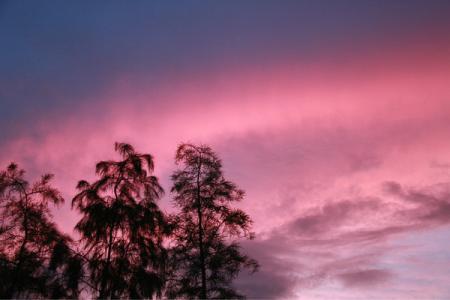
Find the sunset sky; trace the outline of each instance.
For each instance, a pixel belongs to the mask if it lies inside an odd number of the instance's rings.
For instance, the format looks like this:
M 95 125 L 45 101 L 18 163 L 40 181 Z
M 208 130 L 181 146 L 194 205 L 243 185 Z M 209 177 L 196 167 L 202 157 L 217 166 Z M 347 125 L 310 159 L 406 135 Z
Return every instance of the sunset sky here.
M 131 143 L 138 151 L 154 154 L 157 174 L 166 192 L 159 205 L 167 212 L 172 212 L 170 175 L 175 170 L 174 157 L 177 145 L 186 142 L 209 144 L 223 160 L 225 175 L 246 191 L 246 197 L 240 205 L 253 219 L 257 239 L 241 243 L 246 252 L 260 262 L 261 270 L 251 276 L 244 272 L 235 282 L 236 287 L 250 298 L 305 299 L 450 299 L 450 1 L 380 0 L 236 1 L 0 1 L 0 164 L 2 170 L 13 160 L 26 170 L 29 180 L 47 171 L 56 174 L 55 184 L 63 193 L 67 203 L 54 212 L 54 219 L 63 231 L 71 234 L 79 216 L 69 208 L 77 180 L 94 178 L 94 165 L 100 160 L 116 158 L 113 147 L 115 141 Z

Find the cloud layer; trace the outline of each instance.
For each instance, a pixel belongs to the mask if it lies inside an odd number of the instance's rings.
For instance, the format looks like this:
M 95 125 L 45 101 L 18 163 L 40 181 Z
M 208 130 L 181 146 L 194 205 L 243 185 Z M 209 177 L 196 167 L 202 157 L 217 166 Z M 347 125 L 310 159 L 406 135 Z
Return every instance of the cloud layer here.
M 256 240 L 242 243 L 242 248 L 261 263 L 261 271 L 255 274 L 242 274 L 234 284 L 250 297 L 263 298 L 361 299 L 448 298 L 448 271 L 442 267 L 450 262 L 444 237 L 448 235 L 450 216 L 450 91 L 447 83 L 450 76 L 450 43 L 445 15 L 448 3 L 427 7 L 423 1 L 397 1 L 374 5 L 358 1 L 339 4 L 306 4 L 295 1 L 283 7 L 264 2 L 254 9 L 255 3 L 250 1 L 239 9 L 230 4 L 174 5 L 137 3 L 129 10 L 116 3 L 108 7 L 96 2 L 91 8 L 101 14 L 85 13 L 85 7 L 72 4 L 62 7 L 51 2 L 35 5 L 33 14 L 19 3 L 0 6 L 0 27 L 14 51 L 1 50 L 0 86 L 1 108 L 0 162 L 3 167 L 12 159 L 27 169 L 30 178 L 46 171 L 56 173 L 56 183 L 69 201 L 78 179 L 93 179 L 96 161 L 114 157 L 113 142 L 120 141 L 132 143 L 139 151 L 152 153 L 156 159 L 156 171 L 166 190 L 170 189 L 169 175 L 174 168 L 173 157 L 177 144 L 185 141 L 210 144 L 223 159 L 226 175 L 246 191 L 246 199 L 240 204 L 255 220 Z M 78 217 L 67 205 L 55 213 L 55 220 L 69 233 Z M 160 204 L 167 210 L 173 210 L 168 192 Z

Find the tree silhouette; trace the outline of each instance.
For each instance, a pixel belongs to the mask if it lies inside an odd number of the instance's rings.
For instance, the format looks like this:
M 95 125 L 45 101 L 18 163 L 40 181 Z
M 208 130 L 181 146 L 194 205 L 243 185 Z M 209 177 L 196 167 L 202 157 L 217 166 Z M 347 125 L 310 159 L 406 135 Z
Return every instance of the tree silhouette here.
M 13 162 L 8 168 L 0 173 L 0 213 L 1 217 L 0 230 L 0 298 L 34 298 L 38 297 L 55 298 L 71 298 L 78 297 L 79 281 L 82 275 L 81 260 L 70 251 L 71 238 L 59 232 L 56 226 L 51 220 L 51 216 L 49 208 L 50 204 L 58 205 L 65 202 L 58 190 L 49 185 L 53 175 L 49 174 L 43 175 L 41 179 L 33 184 L 29 184 L 24 178 L 25 171 L 20 169 Z
M 175 226 L 173 238 L 177 242 L 171 252 L 171 277 L 168 283 L 167 294 L 170 298 L 178 297 L 199 298 L 203 299 L 212 298 L 244 298 L 231 287 L 232 281 L 238 274 L 243 266 L 255 271 L 258 266 L 256 261 L 241 253 L 239 245 L 233 238 L 240 237 L 252 238 L 250 227 L 252 222 L 249 216 L 241 210 L 229 207 L 231 202 L 240 201 L 245 194 L 235 184 L 224 179 L 220 160 L 214 152 L 208 146 L 198 146 L 190 144 L 181 144 L 177 150 L 176 155 L 176 162 L 183 167 L 172 175 L 173 185 L 172 190 L 175 194 L 174 202 L 182 211 L 172 220 Z
M 93 287 L 93 295 L 97 294 L 98 298 L 150 298 L 155 295 L 160 297 L 165 280 L 164 275 L 165 263 L 167 254 L 162 244 L 168 229 L 166 219 L 156 203 L 164 191 L 153 174 L 154 165 L 152 156 L 148 154 L 139 154 L 129 144 L 115 143 L 115 150 L 119 152 L 122 157 L 122 161 L 102 161 L 96 164 L 96 174 L 101 177 L 91 184 L 83 180 L 79 182 L 77 187 L 79 192 L 72 201 L 72 205 L 77 208 L 83 216 L 76 226 L 76 230 L 80 233 L 84 251 L 89 262 L 90 280 Z

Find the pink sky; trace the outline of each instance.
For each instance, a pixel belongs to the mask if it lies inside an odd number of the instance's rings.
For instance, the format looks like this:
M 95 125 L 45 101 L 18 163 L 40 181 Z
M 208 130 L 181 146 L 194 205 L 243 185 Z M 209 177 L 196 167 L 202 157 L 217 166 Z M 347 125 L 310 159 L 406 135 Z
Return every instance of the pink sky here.
M 244 243 L 244 248 L 261 263 L 261 271 L 253 276 L 242 275 L 236 285 L 250 296 L 311 299 L 442 299 L 450 297 L 450 240 L 450 122 L 450 41 L 438 31 L 422 29 L 401 38 L 386 37 L 380 45 L 366 44 L 353 49 L 347 44 L 338 49 L 339 58 L 330 58 L 327 52 L 316 54 L 310 61 L 292 54 L 273 59 L 268 64 L 243 66 L 232 64 L 216 69 L 189 70 L 168 76 L 164 83 L 144 85 L 127 72 L 120 74 L 98 93 L 85 96 L 75 107 L 61 106 L 31 119 L 32 127 L 25 130 L 18 124 L 9 129 L 18 133 L 4 140 L 0 152 L 1 166 L 16 160 L 32 177 L 48 171 L 56 174 L 55 185 L 64 192 L 66 204 L 54 213 L 55 221 L 69 234 L 78 217 L 69 207 L 78 179 L 92 179 L 96 161 L 114 158 L 113 145 L 115 141 L 132 143 L 138 151 L 154 154 L 157 174 L 167 192 L 171 189 L 169 177 L 174 168 L 173 157 L 177 145 L 182 142 L 204 143 L 212 146 L 223 160 L 226 176 L 246 191 L 246 198 L 240 205 L 253 217 L 257 240 Z M 160 204 L 168 211 L 172 211 L 169 191 Z M 47 84 L 46 91 L 58 93 L 58 88 Z

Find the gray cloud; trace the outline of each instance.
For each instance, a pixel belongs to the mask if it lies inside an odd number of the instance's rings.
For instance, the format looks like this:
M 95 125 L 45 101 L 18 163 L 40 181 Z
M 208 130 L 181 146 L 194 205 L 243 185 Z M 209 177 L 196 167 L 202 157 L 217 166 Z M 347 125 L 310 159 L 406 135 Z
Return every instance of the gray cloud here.
M 330 231 L 339 229 L 337 228 L 343 223 L 362 214 L 362 217 L 366 213 L 380 209 L 381 205 L 381 201 L 376 198 L 370 198 L 368 199 L 363 199 L 345 200 L 334 203 L 330 203 L 326 204 L 315 212 L 298 218 L 289 225 L 289 230 L 292 234 L 305 236 L 318 235 L 324 235 Z
M 393 274 L 388 270 L 374 269 L 367 269 L 369 270 L 364 270 L 345 273 L 341 274 L 337 276 L 340 281 L 347 287 L 367 288 L 372 286 L 381 284 L 392 278 Z
M 398 276 L 391 270 L 379 267 L 378 263 L 382 257 L 390 252 L 399 252 L 400 248 L 387 246 L 386 242 L 396 236 L 450 224 L 450 206 L 449 201 L 450 183 L 442 183 L 425 187 L 409 188 L 393 181 L 382 183 L 381 189 L 386 196 L 398 197 L 404 205 L 390 206 L 383 197 L 373 197 L 346 199 L 323 205 L 307 212 L 303 215 L 275 229 L 263 239 L 248 242 L 243 245 L 248 254 L 256 258 L 262 266 L 261 270 L 253 275 L 242 274 L 236 282 L 237 287 L 253 298 L 293 298 L 295 291 L 316 287 L 329 280 L 340 282 L 344 287 L 366 289 L 384 284 L 389 285 Z M 386 211 L 387 219 L 375 227 L 368 226 L 343 230 L 342 226 L 366 219 L 381 210 Z

